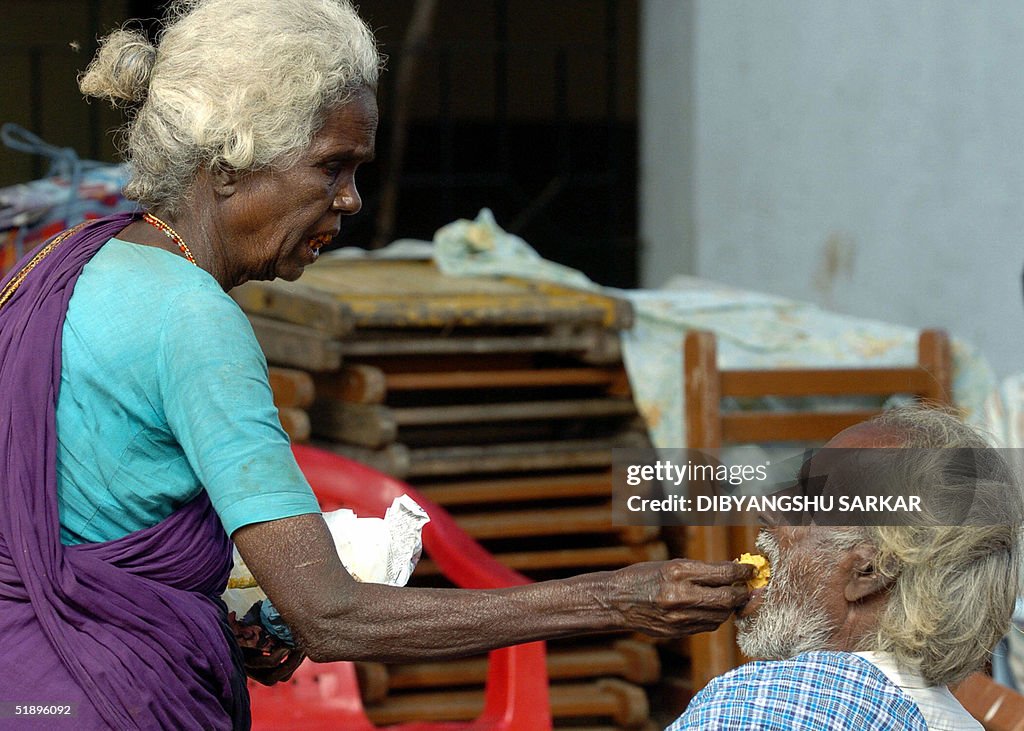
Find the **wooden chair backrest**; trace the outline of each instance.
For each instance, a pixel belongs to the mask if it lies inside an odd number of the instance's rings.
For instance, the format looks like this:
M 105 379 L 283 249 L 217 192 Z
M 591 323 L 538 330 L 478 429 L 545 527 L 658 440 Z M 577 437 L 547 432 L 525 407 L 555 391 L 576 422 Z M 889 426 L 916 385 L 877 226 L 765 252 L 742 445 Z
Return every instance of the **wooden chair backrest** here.
M 765 370 L 718 370 L 715 335 L 707 331 L 690 331 L 684 339 L 685 422 L 688 448 L 713 450 L 729 444 L 765 444 L 789 442 L 824 443 L 843 429 L 877 415 L 882 408 L 846 408 L 838 411 L 813 409 L 737 411 L 722 410 L 723 397 L 830 397 L 912 395 L 921 400 L 939 405 L 952 405 L 952 357 L 948 336 L 941 330 L 923 330 L 919 338 L 917 364 L 904 367 L 868 368 L 796 368 Z M 688 527 L 668 530 L 665 537 L 676 554 L 707 561 L 725 561 L 752 549 L 756 530 L 748 527 Z M 689 648 L 694 693 L 712 679 L 746 661 L 737 650 L 731 621 L 715 632 L 690 637 Z
M 975 673 L 958 685 L 952 692 L 969 713 L 981 723 L 987 731 L 1024 731 L 1024 696 L 1013 690 L 997 683 L 990 677 L 982 673 Z
M 707 331 L 691 331 L 685 336 L 684 346 L 687 446 L 700 449 L 714 449 L 729 443 L 757 443 L 795 441 L 825 442 L 841 430 L 875 416 L 881 409 L 852 409 L 826 412 L 809 410 L 722 412 L 722 397 L 812 396 L 825 397 L 913 395 L 925 401 L 948 405 L 952 403 L 952 360 L 948 337 L 940 330 L 924 330 L 919 337 L 917 364 L 904 367 L 837 369 L 825 368 L 721 371 L 717 368 L 715 335 Z

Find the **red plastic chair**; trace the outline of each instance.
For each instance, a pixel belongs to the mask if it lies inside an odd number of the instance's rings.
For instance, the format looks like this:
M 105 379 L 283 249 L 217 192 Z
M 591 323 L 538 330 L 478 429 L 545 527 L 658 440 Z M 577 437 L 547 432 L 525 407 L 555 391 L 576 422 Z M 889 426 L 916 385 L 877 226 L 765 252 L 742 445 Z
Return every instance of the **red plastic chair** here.
M 449 579 L 463 588 L 495 588 L 530 583 L 528 578 L 498 563 L 486 550 L 464 532 L 443 509 L 402 482 L 359 463 L 310 446 L 293 445 L 293 452 L 325 511 L 347 506 L 360 515 L 381 517 L 396 497 L 406 493 L 425 509 L 432 520 L 424 527 L 423 539 L 425 550 Z M 370 722 L 363 707 L 353 664 L 348 662 L 318 664 L 307 661 L 297 670 L 289 682 L 268 687 L 249 682 L 254 731 L 274 729 L 343 729 L 347 731 L 371 731 L 379 729 Z M 490 653 L 483 714 L 470 722 L 414 722 L 385 727 L 403 731 L 545 731 L 552 728 L 544 642 L 535 642 L 496 650 Z

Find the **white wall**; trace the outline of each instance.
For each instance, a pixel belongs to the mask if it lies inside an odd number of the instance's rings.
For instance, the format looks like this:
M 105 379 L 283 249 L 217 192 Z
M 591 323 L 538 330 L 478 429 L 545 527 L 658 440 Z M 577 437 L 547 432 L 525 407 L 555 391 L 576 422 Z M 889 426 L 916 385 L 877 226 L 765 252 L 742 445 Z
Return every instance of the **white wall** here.
M 644 286 L 658 286 L 673 273 L 681 272 L 811 301 L 835 310 L 909 325 L 944 327 L 978 346 L 1001 375 L 1024 368 L 1024 309 L 1020 275 L 1024 260 L 1024 3 L 1014 0 L 975 2 L 908 0 L 854 2 L 834 0 L 644 0 L 642 11 L 642 234 L 645 244 Z M 685 172 L 676 197 L 666 187 Z M 665 54 L 666 41 L 673 36 L 682 42 Z

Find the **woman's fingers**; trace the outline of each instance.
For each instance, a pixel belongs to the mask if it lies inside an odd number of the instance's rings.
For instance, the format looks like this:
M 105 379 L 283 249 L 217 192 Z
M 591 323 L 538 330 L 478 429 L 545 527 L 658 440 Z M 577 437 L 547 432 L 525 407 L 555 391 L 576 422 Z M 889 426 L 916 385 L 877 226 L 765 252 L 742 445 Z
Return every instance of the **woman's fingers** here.
M 671 561 L 639 564 L 621 570 L 620 577 L 627 580 L 632 589 L 622 596 L 631 597 L 623 609 L 623 616 L 627 627 L 658 636 L 673 636 L 708 631 L 720 625 L 738 608 L 748 601 L 750 593 L 745 583 L 751 576 L 753 567 L 727 562 L 711 564 L 681 559 Z
M 752 564 L 738 563 L 733 561 L 709 563 L 690 561 L 687 562 L 698 567 L 692 582 L 705 586 L 724 586 L 748 581 L 753 578 L 757 570 Z
M 269 685 L 288 680 L 305 658 L 305 654 L 296 648 L 285 652 L 283 657 L 277 658 L 277 664 L 272 667 L 247 667 L 247 675 L 263 685 Z

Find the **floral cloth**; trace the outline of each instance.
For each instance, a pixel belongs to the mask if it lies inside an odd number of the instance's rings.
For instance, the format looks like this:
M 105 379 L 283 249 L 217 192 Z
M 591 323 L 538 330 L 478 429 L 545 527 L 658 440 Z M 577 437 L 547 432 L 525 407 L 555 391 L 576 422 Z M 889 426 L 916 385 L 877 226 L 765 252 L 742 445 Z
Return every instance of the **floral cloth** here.
M 625 290 L 600 287 L 577 271 L 541 258 L 524 240 L 500 229 L 489 210 L 483 209 L 475 221 L 459 220 L 439 229 L 434 238 L 433 258 L 442 272 L 455 276 L 511 276 L 549 281 L 628 299 L 635 311 L 635 325 L 621 334 L 624 361 L 638 407 L 646 421 L 653 445 L 660 448 L 680 448 L 686 445 L 682 364 L 682 341 L 686 330 L 708 329 L 717 335 L 719 366 L 724 369 L 814 367 L 889 367 L 916 364 L 918 329 L 830 312 L 809 303 L 737 289 L 692 277 L 678 277 L 661 290 Z M 967 420 L 1003 442 L 1004 428 L 994 373 L 985 358 L 971 345 L 954 337 L 952 343 L 954 366 L 953 400 L 965 411 Z

